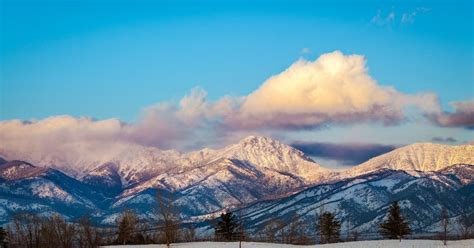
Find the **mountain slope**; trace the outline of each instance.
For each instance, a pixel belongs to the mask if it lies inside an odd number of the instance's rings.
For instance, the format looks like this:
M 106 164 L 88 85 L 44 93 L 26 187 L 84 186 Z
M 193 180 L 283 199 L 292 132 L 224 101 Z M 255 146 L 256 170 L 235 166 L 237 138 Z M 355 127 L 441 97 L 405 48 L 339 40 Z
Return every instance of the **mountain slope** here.
M 0 223 L 6 222 L 16 213 L 23 211 L 34 212 L 44 214 L 58 213 L 64 215 L 69 219 L 79 218 L 83 213 L 99 211 L 101 207 L 107 207 L 110 200 L 106 193 L 74 179 L 55 169 L 37 167 L 31 164 L 21 161 L 11 161 L 0 165 Z
M 136 207 L 136 195 L 142 195 L 141 191 L 148 195 L 140 197 L 154 200 L 154 196 L 146 189 L 159 188 L 174 192 L 177 204 L 181 206 L 183 217 L 189 217 L 199 215 L 203 215 L 223 209 L 249 203 L 257 200 L 291 193 L 315 183 L 331 174 L 330 171 L 321 167 L 305 156 L 302 152 L 281 143 L 268 138 L 251 136 L 234 145 L 229 146 L 219 150 L 212 150 L 208 149 L 183 155 L 183 160 L 197 161 L 186 166 L 177 167 L 126 188 L 118 197 L 117 203 L 113 207 L 122 208 L 129 205 L 131 200 Z
M 371 173 L 333 183 L 317 185 L 290 196 L 274 200 L 259 201 L 236 211 L 236 215 L 240 216 L 250 232 L 257 235 L 269 224 L 279 220 L 287 223 L 293 216 L 297 215 L 308 223 L 309 227 L 314 226 L 316 217 L 321 208 L 336 213 L 337 217 L 342 223 L 341 227 L 346 230 L 349 223 L 352 231 L 356 230 L 360 233 L 377 234 L 378 224 L 382 222 L 392 201 L 399 200 L 403 213 L 409 218 L 411 227 L 415 233 L 424 231 L 426 227 L 431 225 L 439 220 L 439 214 L 442 206 L 446 206 L 450 216 L 457 216 L 463 211 L 472 213 L 474 209 L 471 205 L 465 205 L 472 195 L 467 188 L 471 188 L 472 184 L 465 184 L 454 174 L 445 174 L 438 172 L 428 172 L 408 173 L 403 171 L 389 170 L 380 170 Z M 308 232 L 314 231 L 314 228 L 308 228 Z
M 182 218 L 193 218 L 205 216 L 228 208 L 239 209 L 249 205 L 261 207 L 259 211 L 263 217 L 279 211 L 265 206 L 299 195 L 309 187 L 322 191 L 302 198 L 311 210 L 321 202 L 316 196 L 324 193 L 327 200 L 335 203 L 344 202 L 340 207 L 344 209 L 353 204 L 349 199 L 357 203 L 354 208 L 363 215 L 364 208 L 375 211 L 370 204 L 380 209 L 387 206 L 387 201 L 400 195 L 392 189 L 396 185 L 403 194 L 430 198 L 421 200 L 411 199 L 410 203 L 423 208 L 422 202 L 437 201 L 440 193 L 454 192 L 451 196 L 461 195 L 468 202 L 472 201 L 472 194 L 474 146 L 446 146 L 431 144 L 416 144 L 400 148 L 343 172 L 334 172 L 322 167 L 307 157 L 300 151 L 270 138 L 250 136 L 237 143 L 220 149 L 205 149 L 184 154 L 174 151 L 165 151 L 153 148 L 121 143 L 112 145 L 100 151 L 90 151 L 88 147 L 77 144 L 71 145 L 71 153 L 60 154 L 55 152 L 41 156 L 33 154 L 28 158 L 40 159 L 40 164 L 55 162 L 46 168 L 22 161 L 7 161 L 0 158 L 0 216 L 5 219 L 19 209 L 43 212 L 57 212 L 72 218 L 83 212 L 92 212 L 102 224 L 110 224 L 124 208 L 134 209 L 144 218 L 155 218 L 156 191 L 164 192 L 175 200 L 180 207 Z M 380 218 L 383 209 L 368 214 L 369 218 Z M 378 186 L 362 183 L 379 176 Z M 459 208 L 459 200 L 452 199 L 453 209 Z M 67 168 L 67 175 L 53 168 Z M 296 209 L 303 205 L 294 204 Z M 350 185 L 360 185 L 354 188 Z M 255 223 L 256 228 L 261 224 Z
M 147 147 L 135 144 L 119 142 L 98 145 L 91 141 L 90 142 L 74 143 L 69 143 L 58 146 L 53 149 L 48 153 L 44 154 L 29 150 L 13 151 L 6 149 L 0 151 L 0 154 L 3 154 L 7 160 L 23 160 L 35 165 L 45 167 L 57 169 L 64 172 L 69 175 L 79 179 L 107 164 L 112 163 L 117 165 L 117 171 L 125 185 L 131 184 L 155 174 L 165 171 L 176 166 L 175 161 L 179 161 L 182 154 L 173 150 L 163 150 L 152 147 Z
M 39 175 L 47 170 L 47 168 L 45 168 L 37 167 L 29 163 L 22 161 L 9 161 L 9 162 L 2 159 L 5 163 L 0 164 L 0 179 L 11 181 L 35 176 Z
M 150 205 L 156 204 L 155 197 L 156 188 L 170 193 L 181 207 L 183 217 L 189 217 L 208 214 L 225 208 L 243 205 L 254 201 L 292 193 L 322 180 L 332 172 L 320 166 L 307 157 L 302 152 L 280 142 L 264 137 L 250 136 L 237 143 L 218 150 L 204 149 L 199 151 L 183 154 L 174 152 L 134 146 L 107 153 L 99 160 L 84 158 L 80 161 L 89 161 L 83 170 L 77 170 L 77 177 L 82 183 L 108 192 L 104 193 L 110 200 L 106 211 L 99 211 L 96 215 L 110 223 L 112 216 L 126 208 L 133 208 L 140 211 L 149 211 L 149 215 L 153 214 Z M 95 209 L 101 206 L 92 204 Z
M 382 169 L 387 169 L 411 171 L 411 170 L 424 171 L 438 171 L 455 164 L 469 164 L 474 165 L 474 145 L 461 145 L 453 146 L 428 143 L 417 143 L 399 148 L 387 153 L 373 158 L 359 165 L 349 169 L 340 174 L 343 177 L 351 177 Z
M 59 147 L 62 150 L 53 150 L 48 154 L 38 154 L 33 151 L 0 151 L 2 155 L 6 153 L 8 160 L 20 159 L 39 166 L 55 168 L 65 172 L 79 179 L 96 174 L 107 164 L 115 164 L 115 171 L 119 175 L 124 186 L 135 184 L 164 173 L 175 174 L 207 165 L 223 159 L 237 160 L 267 170 L 295 175 L 308 183 L 315 183 L 321 176 L 321 172 L 329 172 L 315 163 L 301 152 L 283 143 L 264 137 L 249 136 L 238 143 L 218 150 L 207 149 L 183 154 L 172 150 L 166 151 L 151 147 L 146 147 L 134 144 L 122 143 L 113 143 L 99 151 L 91 148 L 98 146 L 82 143 L 73 143 Z

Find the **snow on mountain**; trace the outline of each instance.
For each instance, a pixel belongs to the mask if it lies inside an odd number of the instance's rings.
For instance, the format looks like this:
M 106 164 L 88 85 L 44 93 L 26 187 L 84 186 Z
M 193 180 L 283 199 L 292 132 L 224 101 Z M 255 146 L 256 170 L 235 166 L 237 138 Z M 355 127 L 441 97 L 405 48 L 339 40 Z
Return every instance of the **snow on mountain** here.
M 155 205 L 156 191 L 151 189 L 161 189 L 172 193 L 178 205 L 182 207 L 184 217 L 203 215 L 229 207 L 233 207 L 263 199 L 295 192 L 319 181 L 332 173 L 314 162 L 299 151 L 280 142 L 264 137 L 250 136 L 235 144 L 216 150 L 208 149 L 182 154 L 175 151 L 166 151 L 134 145 L 116 144 L 108 148 L 113 150 L 97 155 L 96 151 L 88 151 L 87 147 L 79 146 L 69 154 L 59 158 L 58 154 L 45 156 L 40 161 L 41 165 L 49 165 L 54 168 L 77 168 L 72 174 L 83 183 L 108 192 L 108 196 L 111 197 L 109 209 L 96 214 L 106 219 L 125 208 L 134 208 L 145 211 L 150 210 L 150 201 Z M 67 199 L 61 190 L 54 189 L 52 185 L 45 182 L 45 186 L 39 188 L 45 194 L 54 195 L 59 199 Z M 65 165 L 58 165 L 58 161 L 63 161 Z M 83 154 L 83 158 L 78 159 L 79 154 Z M 78 166 L 84 162 L 83 168 Z
M 399 148 L 387 153 L 373 158 L 359 165 L 342 172 L 340 176 L 345 177 L 351 177 L 363 174 L 383 168 L 387 169 L 411 171 L 438 171 L 455 164 L 467 164 L 474 165 L 474 145 L 458 145 L 454 146 L 428 143 L 417 143 Z
M 267 170 L 294 175 L 301 178 L 308 184 L 316 181 L 329 171 L 321 167 L 308 158 L 300 151 L 277 141 L 264 137 L 249 136 L 238 143 L 218 150 L 207 149 L 183 154 L 172 150 L 162 150 L 152 147 L 146 147 L 134 144 L 124 143 L 114 143 L 100 150 L 92 149 L 98 146 L 85 143 L 72 143 L 60 146 L 57 150 L 47 154 L 39 154 L 32 151 L 1 151 L 2 154 L 6 154 L 8 159 L 20 159 L 41 166 L 56 168 L 78 178 L 88 177 L 88 175 L 97 176 L 106 164 L 115 164 L 115 170 L 120 176 L 124 186 L 147 180 L 161 174 L 179 174 L 207 164 L 212 164 L 221 159 L 235 159 L 258 167 Z M 107 173 L 111 173 L 110 168 Z
M 369 215 L 374 217 L 373 221 L 380 221 L 382 208 L 387 206 L 389 200 L 401 194 L 412 194 L 427 199 L 409 200 L 402 203 L 412 206 L 435 199 L 431 192 L 444 192 L 448 190 L 464 195 L 472 194 L 474 145 L 450 146 L 430 144 L 416 144 L 400 148 L 342 172 L 336 172 L 326 169 L 305 156 L 302 152 L 280 142 L 266 137 L 250 136 L 239 142 L 220 149 L 207 149 L 186 153 L 124 143 L 115 143 L 105 147 L 93 150 L 86 143 L 66 144 L 57 151 L 47 154 L 23 151 L 10 152 L 2 150 L 0 154 L 6 154 L 9 159 L 25 159 L 29 162 L 0 160 L 0 195 L 5 200 L 0 202 L 0 215 L 6 216 L 13 213 L 16 205 L 25 204 L 32 209 L 40 209 L 44 212 L 59 212 L 72 218 L 86 211 L 93 212 L 95 217 L 104 224 L 112 222 L 119 212 L 126 208 L 134 209 L 146 218 L 154 215 L 153 208 L 156 204 L 156 192 L 160 190 L 172 197 L 181 208 L 182 218 L 192 218 L 208 215 L 226 208 L 240 208 L 253 204 L 247 209 L 255 209 L 252 220 L 275 213 L 283 216 L 303 206 L 298 214 L 310 213 L 320 202 L 318 195 L 325 195 L 328 208 L 336 209 L 340 202 L 356 208 L 370 210 Z M 286 201 L 291 198 L 299 203 L 268 208 L 266 204 Z M 391 169 L 393 175 L 383 177 L 382 169 Z M 373 223 L 365 222 L 361 224 L 370 227 Z M 377 176 L 382 179 L 368 181 Z M 304 190 L 310 186 L 313 191 Z M 303 190 L 306 194 L 296 193 Z M 460 209 L 457 205 L 452 209 Z
M 302 152 L 280 142 L 264 137 L 249 136 L 237 144 L 231 145 L 219 150 L 204 149 L 200 151 L 183 154 L 180 159 L 174 162 L 175 166 L 152 178 L 143 183 L 142 188 L 157 186 L 167 187 L 174 190 L 186 188 L 206 180 L 209 182 L 213 178 L 223 182 L 231 180 L 238 173 L 244 177 L 249 177 L 253 180 L 268 176 L 283 180 L 290 184 L 294 181 L 297 186 L 314 183 L 327 175 L 331 172 L 317 164 L 305 156 Z
M 237 161 L 242 165 L 246 164 L 261 172 L 287 175 L 308 184 L 360 175 L 383 168 L 401 170 L 436 171 L 454 164 L 474 164 L 474 145 L 453 146 L 424 143 L 415 144 L 402 147 L 377 157 L 341 173 L 331 171 L 322 167 L 307 157 L 300 151 L 278 141 L 265 137 L 249 136 L 238 143 L 216 150 L 206 148 L 198 151 L 183 153 L 171 150 L 164 150 L 127 143 L 114 143 L 97 150 L 97 145 L 82 143 L 74 143 L 63 145 L 49 154 L 39 154 L 34 151 L 0 151 L 1 155 L 6 153 L 8 160 L 19 159 L 41 166 L 56 168 L 82 180 L 96 181 L 101 177 L 100 173 L 104 173 L 104 180 L 118 185 L 117 174 L 120 178 L 120 183 L 124 187 L 141 183 L 143 188 L 147 186 L 167 187 L 171 189 L 180 189 L 192 185 L 210 175 L 205 170 L 221 162 Z M 114 178 L 106 178 L 113 174 Z
M 44 168 L 38 167 L 32 165 L 32 164 L 22 161 L 11 161 L 9 162 L 5 161 L 4 163 L 0 164 L 0 177 L 1 179 L 10 180 L 16 180 L 29 177 L 38 175 L 46 171 L 48 169 Z
M 118 172 L 118 166 L 115 164 L 110 162 L 106 163 L 91 171 L 85 176 L 81 180 L 85 183 L 97 187 L 101 187 L 111 191 L 114 191 L 118 193 L 122 191 L 124 182 L 122 182 L 122 178 Z
M 344 229 L 350 224 L 351 230 L 356 230 L 360 233 L 377 234 L 378 224 L 382 222 L 392 201 L 398 200 L 404 213 L 410 221 L 411 227 L 415 233 L 423 232 L 427 226 L 439 221 L 441 208 L 445 206 L 448 210 L 450 216 L 457 216 L 462 212 L 473 213 L 474 208 L 465 204 L 472 195 L 470 191 L 472 184 L 464 185 L 460 179 L 451 174 L 444 174 L 440 172 L 421 172 L 415 176 L 404 171 L 390 170 L 384 169 L 367 174 L 331 183 L 317 185 L 306 189 L 298 193 L 279 199 L 259 201 L 239 209 L 234 212 L 242 218 L 250 233 L 258 234 L 269 223 L 280 221 L 287 223 L 292 217 L 296 215 L 303 219 L 308 225 L 313 226 L 317 215 L 322 208 L 326 211 L 335 212 Z
M 470 184 L 474 182 L 474 167 L 473 165 L 469 166 L 466 164 L 455 164 L 453 165 L 445 168 L 439 171 L 440 172 L 444 174 L 449 174 L 454 175 L 459 178 L 460 178 L 463 184 Z
M 134 194 L 149 188 L 164 188 L 173 191 L 187 189 L 187 193 L 192 192 L 212 191 L 223 196 L 216 200 L 225 204 L 235 204 L 250 201 L 274 193 L 286 193 L 310 184 L 316 183 L 328 176 L 331 172 L 317 164 L 306 156 L 300 151 L 280 142 L 266 137 L 250 136 L 235 144 L 216 150 L 208 149 L 182 154 L 173 150 L 165 151 L 155 148 L 123 143 L 112 144 L 103 151 L 93 151 L 85 144 L 69 144 L 69 151 L 40 155 L 33 153 L 29 155 L 14 153 L 8 157 L 26 156 L 25 159 L 41 166 L 48 166 L 64 170 L 79 179 L 92 185 L 118 188 L 122 187 L 126 188 L 123 196 Z M 234 188 L 240 187 L 237 182 L 255 186 L 246 193 L 240 192 L 234 200 L 227 199 L 226 195 L 236 194 L 235 190 L 228 190 L 224 193 L 221 189 L 225 185 L 234 184 Z M 266 186 L 254 185 L 258 183 Z
M 151 192 L 146 190 L 152 188 L 160 188 L 175 192 L 176 203 L 182 207 L 183 216 L 188 217 L 199 215 L 203 215 L 220 210 L 224 208 L 237 206 L 258 200 L 294 192 L 317 182 L 331 173 L 308 158 L 300 151 L 281 143 L 268 138 L 251 136 L 243 140 L 237 144 L 231 145 L 219 150 L 206 149 L 199 151 L 185 154 L 175 163 L 180 165 L 128 187 L 119 195 L 114 207 L 121 207 L 130 206 L 132 200 L 136 200 L 137 195 L 147 194 L 147 199 L 156 197 Z
M 82 213 L 97 211 L 101 206 L 108 205 L 103 203 L 111 200 L 105 193 L 66 175 L 58 170 L 47 168 L 37 167 L 31 164 L 21 161 L 11 161 L 0 165 L 0 213 L 0 223 L 8 221 L 14 214 L 20 211 L 28 211 L 46 214 L 58 213 L 68 217 L 78 218 Z
M 174 166 L 173 161 L 178 161 L 182 153 L 172 150 L 163 150 L 152 147 L 146 147 L 135 144 L 120 142 L 115 142 L 100 146 L 91 141 L 89 142 L 81 142 L 62 144 L 55 149 L 46 154 L 32 150 L 13 151 L 4 149 L 0 153 L 4 155 L 7 160 L 22 160 L 39 166 L 55 168 L 77 178 L 81 178 L 85 176 L 89 173 L 108 163 L 116 163 L 118 171 L 122 179 L 127 183 L 133 183 L 152 173 L 165 170 Z
M 261 167 L 265 169 L 282 173 L 291 173 L 299 176 L 308 182 L 315 182 L 331 171 L 322 167 L 309 158 L 304 155 L 304 153 L 278 141 L 266 137 L 254 136 L 249 136 L 241 141 L 237 144 L 226 147 L 218 152 L 219 156 L 217 157 L 224 157 L 250 163 Z

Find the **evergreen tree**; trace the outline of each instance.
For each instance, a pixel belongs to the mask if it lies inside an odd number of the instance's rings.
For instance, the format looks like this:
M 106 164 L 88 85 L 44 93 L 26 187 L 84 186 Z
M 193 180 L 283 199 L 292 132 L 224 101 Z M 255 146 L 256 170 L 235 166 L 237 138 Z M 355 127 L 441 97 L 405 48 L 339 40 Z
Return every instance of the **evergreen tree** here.
M 222 213 L 218 222 L 215 228 L 215 235 L 218 240 L 229 241 L 238 234 L 238 230 L 239 226 L 237 222 L 235 217 L 232 212 L 228 212 L 226 213 Z
M 391 205 L 389 209 L 389 215 L 387 220 L 379 226 L 379 231 L 385 238 L 394 239 L 402 239 L 402 237 L 411 233 L 411 231 L 407 221 L 401 213 L 400 207 L 397 201 L 394 201 Z
M 316 224 L 316 228 L 320 233 L 321 243 L 333 243 L 339 241 L 340 232 L 340 228 L 341 226 L 340 221 L 338 221 L 333 213 L 329 212 L 324 212 L 319 216 L 318 221 Z

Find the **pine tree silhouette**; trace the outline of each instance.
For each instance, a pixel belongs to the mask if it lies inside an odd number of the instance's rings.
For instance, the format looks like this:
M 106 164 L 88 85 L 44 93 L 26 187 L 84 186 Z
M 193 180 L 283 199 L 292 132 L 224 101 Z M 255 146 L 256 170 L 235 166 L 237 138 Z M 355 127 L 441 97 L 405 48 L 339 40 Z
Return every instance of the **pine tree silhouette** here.
M 237 222 L 235 217 L 232 212 L 228 212 L 226 213 L 222 213 L 218 222 L 215 228 L 215 235 L 217 239 L 225 241 L 231 241 L 232 239 L 238 231 L 239 230 L 237 230 L 239 226 Z
M 399 205 L 397 201 L 394 201 L 391 205 L 389 209 L 389 215 L 387 220 L 379 226 L 379 231 L 384 238 L 395 239 L 402 239 L 402 237 L 411 233 L 411 230 L 407 221 L 403 216 Z
M 316 227 L 318 231 L 319 230 L 321 238 L 320 242 L 323 243 L 331 243 L 339 241 L 341 224 L 340 223 L 336 218 L 334 213 L 328 212 L 324 212 L 319 218 L 319 222 Z

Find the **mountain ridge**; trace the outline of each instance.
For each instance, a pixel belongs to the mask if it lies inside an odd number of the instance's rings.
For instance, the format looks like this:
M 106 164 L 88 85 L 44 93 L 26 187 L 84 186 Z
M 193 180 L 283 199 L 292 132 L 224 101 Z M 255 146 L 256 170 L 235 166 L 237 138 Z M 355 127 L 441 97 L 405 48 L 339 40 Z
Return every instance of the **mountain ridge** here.
M 355 176 L 382 168 L 399 170 L 430 171 L 438 171 L 455 164 L 469 164 L 474 165 L 474 145 L 445 145 L 430 143 L 416 143 L 401 147 L 384 154 L 372 158 L 365 162 L 346 170 L 341 173 L 342 176 Z
M 332 171 L 319 165 L 300 151 L 271 138 L 258 136 L 249 136 L 239 142 L 220 149 L 204 149 L 187 153 L 181 153 L 137 146 L 133 146 L 129 153 L 125 154 L 127 146 L 118 146 L 122 151 L 113 151 L 109 154 L 120 155 L 102 163 L 86 158 L 90 162 L 82 174 L 70 177 L 59 169 L 38 166 L 47 170 L 58 171 L 57 177 L 81 188 L 91 187 L 99 191 L 90 196 L 75 191 L 58 181 L 50 182 L 51 175 L 45 180 L 42 175 L 23 173 L 21 178 L 9 172 L 10 180 L 0 172 L 0 182 L 4 190 L 2 194 L 12 199 L 18 199 L 22 197 L 8 190 L 9 185 L 17 185 L 18 189 L 40 202 L 45 209 L 51 207 L 42 198 L 27 190 L 32 187 L 22 188 L 21 184 L 30 185 L 31 180 L 42 180 L 46 182 L 50 193 L 63 192 L 73 196 L 79 194 L 74 202 L 81 202 L 85 198 L 89 206 L 87 211 L 96 212 L 95 217 L 107 225 L 123 208 L 134 208 L 142 212 L 142 217 L 153 216 L 152 212 L 147 212 L 150 204 L 155 202 L 156 191 L 164 191 L 173 196 L 180 207 L 184 218 L 191 218 L 208 215 L 228 208 L 238 208 L 265 199 L 280 199 L 289 197 L 308 188 L 324 184 L 333 184 L 355 177 L 384 170 L 402 170 L 414 177 L 422 177 L 432 173 L 434 182 L 436 174 L 449 179 L 445 174 L 451 174 L 464 184 L 471 184 L 473 180 L 473 154 L 474 146 L 443 146 L 432 144 L 415 144 L 400 148 L 374 158 L 360 165 L 342 172 Z M 21 164 L 34 165 L 23 161 L 9 162 L 0 158 L 0 168 L 7 168 L 6 164 L 17 163 L 21 170 Z M 101 195 L 105 198 L 96 205 L 97 195 Z M 430 166 L 424 166 L 428 161 L 434 161 Z M 3 212 L 11 213 L 6 206 Z M 67 204 L 58 199 L 59 204 Z
M 173 150 L 163 150 L 153 147 L 149 147 L 126 143 L 113 143 L 106 153 L 98 155 L 88 149 L 86 144 L 70 144 L 68 151 L 53 152 L 52 154 L 34 155 L 34 152 L 24 151 L 13 151 L 0 150 L 0 154 L 9 160 L 22 160 L 39 166 L 57 168 L 77 178 L 81 178 L 98 169 L 105 164 L 110 163 L 116 164 L 125 183 L 134 183 L 138 176 L 144 176 L 145 173 L 154 174 L 173 169 L 191 169 L 198 164 L 205 164 L 224 157 L 232 159 L 249 160 L 255 164 L 274 168 L 283 165 L 295 172 L 300 168 L 291 167 L 294 158 L 298 159 L 301 164 L 311 164 L 310 168 L 317 166 L 319 172 L 336 172 L 315 162 L 299 150 L 273 139 L 262 136 L 248 136 L 238 142 L 219 149 L 204 148 L 199 150 L 183 153 Z M 370 159 L 365 162 L 345 170 L 356 174 L 358 170 L 371 170 L 380 168 L 380 164 L 384 164 L 386 168 L 412 170 L 439 170 L 449 165 L 457 163 L 474 164 L 474 145 L 444 145 L 432 143 L 414 143 Z M 318 174 L 306 168 L 303 174 L 307 179 L 315 179 Z M 456 152 L 469 155 L 456 158 Z M 429 158 L 419 157 L 421 153 Z M 390 162 L 394 160 L 399 163 Z M 66 165 L 57 165 L 62 163 Z M 427 150 L 429 154 L 425 154 Z

